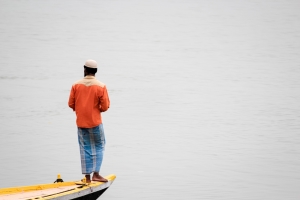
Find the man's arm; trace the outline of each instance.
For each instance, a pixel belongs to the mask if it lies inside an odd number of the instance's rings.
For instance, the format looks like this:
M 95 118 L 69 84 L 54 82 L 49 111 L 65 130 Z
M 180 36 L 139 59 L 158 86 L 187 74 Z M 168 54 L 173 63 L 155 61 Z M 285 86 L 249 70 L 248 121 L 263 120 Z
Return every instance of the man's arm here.
M 102 96 L 100 96 L 99 101 L 100 99 L 100 103 L 99 107 L 101 112 L 103 112 L 107 111 L 110 105 L 110 102 L 106 86 L 104 86 Z
M 68 103 L 69 107 L 73 109 L 74 112 L 75 110 L 75 93 L 73 85 L 70 92 L 69 100 Z

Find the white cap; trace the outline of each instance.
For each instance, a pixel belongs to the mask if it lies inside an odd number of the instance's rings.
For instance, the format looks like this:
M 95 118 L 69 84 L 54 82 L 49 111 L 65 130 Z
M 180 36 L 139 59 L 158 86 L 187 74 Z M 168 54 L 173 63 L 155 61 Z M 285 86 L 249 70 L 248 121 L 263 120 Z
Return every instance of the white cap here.
M 88 59 L 90 60 L 86 60 L 85 65 L 86 67 L 93 68 L 97 68 L 97 62 L 94 60 Z

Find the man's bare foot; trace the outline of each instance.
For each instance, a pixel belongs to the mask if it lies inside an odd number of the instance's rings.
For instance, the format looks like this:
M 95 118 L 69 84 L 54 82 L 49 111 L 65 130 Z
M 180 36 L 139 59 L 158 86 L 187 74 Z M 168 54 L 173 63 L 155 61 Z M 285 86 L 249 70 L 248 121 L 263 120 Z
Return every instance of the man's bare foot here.
M 86 181 L 86 183 L 91 183 L 90 175 L 85 175 Z
M 104 178 L 100 175 L 98 174 L 100 173 L 94 172 L 92 179 L 92 181 L 103 182 L 108 182 L 108 180 Z

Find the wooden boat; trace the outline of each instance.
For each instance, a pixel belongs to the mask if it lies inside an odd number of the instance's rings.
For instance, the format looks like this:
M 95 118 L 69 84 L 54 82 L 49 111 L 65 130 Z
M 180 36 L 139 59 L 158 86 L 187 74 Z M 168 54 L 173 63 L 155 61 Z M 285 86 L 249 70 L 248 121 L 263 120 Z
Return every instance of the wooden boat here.
M 85 183 L 85 180 L 69 182 L 63 182 L 59 174 L 55 183 L 26 186 L 17 187 L 9 188 L 4 188 L 0 189 L 0 200 L 32 200 L 34 199 L 45 200 L 96 200 L 100 196 L 108 189 L 115 179 L 117 177 L 113 174 L 105 177 L 109 182 L 97 182 Z

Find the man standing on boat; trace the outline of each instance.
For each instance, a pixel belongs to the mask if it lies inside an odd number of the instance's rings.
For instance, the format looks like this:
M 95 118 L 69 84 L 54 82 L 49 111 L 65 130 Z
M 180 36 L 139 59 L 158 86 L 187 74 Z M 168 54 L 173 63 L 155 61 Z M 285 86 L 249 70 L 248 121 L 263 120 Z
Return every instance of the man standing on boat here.
M 76 121 L 78 129 L 78 139 L 80 150 L 82 172 L 85 176 L 87 182 L 95 181 L 106 182 L 108 181 L 99 174 L 99 173 L 103 158 L 103 154 L 105 143 L 104 129 L 103 128 L 101 113 L 107 111 L 110 105 L 110 102 L 107 90 L 106 85 L 95 78 L 95 75 L 97 71 L 97 62 L 93 60 L 86 60 L 84 67 L 84 78 L 78 81 L 73 84 L 70 93 L 68 105 L 76 112 Z M 93 174 L 92 179 L 90 176 L 91 172 Z

